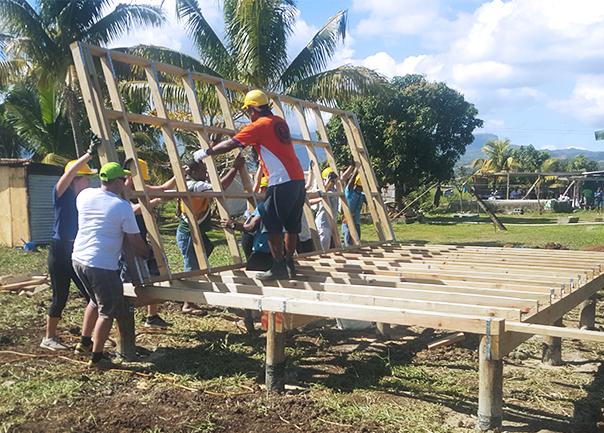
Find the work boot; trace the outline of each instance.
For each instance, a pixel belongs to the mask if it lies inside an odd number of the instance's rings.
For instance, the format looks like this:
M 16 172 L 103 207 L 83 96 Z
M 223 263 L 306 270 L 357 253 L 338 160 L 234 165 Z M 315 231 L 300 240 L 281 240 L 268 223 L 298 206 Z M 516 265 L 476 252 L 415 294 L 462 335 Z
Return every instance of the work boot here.
M 171 324 L 162 319 L 159 315 L 155 315 L 153 316 L 148 316 L 145 320 L 144 326 L 147 328 L 162 329 L 166 329 L 171 326 Z
M 274 261 L 271 269 L 267 271 L 257 275 L 257 278 L 261 281 L 272 281 L 282 279 L 288 279 L 289 275 L 288 274 L 288 270 L 285 261 L 278 262 Z
M 297 274 L 296 271 L 294 260 L 292 256 L 290 256 L 285 258 L 286 267 L 289 274 L 290 279 L 295 279 Z
M 107 354 L 103 353 L 102 357 L 98 361 L 94 361 L 91 359 L 89 360 L 88 365 L 89 368 L 101 370 L 107 370 L 112 369 L 117 367 L 117 365 L 113 363 L 111 359 Z
M 74 354 L 83 356 L 91 354 L 93 345 L 92 342 L 88 344 L 87 344 L 83 342 L 78 342 L 75 348 L 74 353 Z

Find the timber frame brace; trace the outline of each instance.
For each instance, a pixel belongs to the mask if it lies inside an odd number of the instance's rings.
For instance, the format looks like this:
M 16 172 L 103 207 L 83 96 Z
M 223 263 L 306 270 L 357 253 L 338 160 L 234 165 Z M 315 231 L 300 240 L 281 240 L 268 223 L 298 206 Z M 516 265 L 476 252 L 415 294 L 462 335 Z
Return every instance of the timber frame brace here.
M 209 157 L 206 163 L 213 190 L 199 193 L 188 191 L 182 164 L 178 131 L 184 131 L 195 136 L 201 149 L 210 146 L 210 136 L 227 137 L 235 135 L 237 131 L 234 113 L 239 108 L 242 97 L 251 87 L 216 77 L 149 60 L 144 58 L 75 41 L 71 49 L 92 132 L 101 138 L 102 144 L 98 152 L 101 163 L 119 160 L 114 141 L 119 137 L 126 157 L 134 160 L 133 169 L 134 196 L 138 199 L 160 273 L 160 278 L 146 278 L 144 283 L 171 280 L 186 275 L 172 273 L 165 253 L 157 221 L 151 209 L 150 200 L 156 197 L 180 199 L 184 206 L 184 212 L 190 222 L 194 219 L 192 199 L 199 196 L 215 198 L 221 220 L 229 218 L 227 199 L 247 199 L 249 209 L 254 209 L 259 194 L 254 193 L 249 174 L 245 166 L 239 172 L 244 192 L 235 193 L 223 190 L 215 161 Z M 338 196 L 345 221 L 352 221 L 352 216 L 344 195 L 344 186 L 338 178 L 335 192 L 326 191 L 322 181 L 317 149 L 323 151 L 332 170 L 339 173 L 324 122 L 325 114 L 341 118 L 347 143 L 358 172 L 376 233 L 381 243 L 394 241 L 394 235 L 368 155 L 356 114 L 312 102 L 267 92 L 276 113 L 285 118 L 286 112 L 293 113 L 298 122 L 302 137 L 291 139 L 294 144 L 306 147 L 319 192 L 308 193 L 303 215 L 309 227 L 315 251 L 323 253 L 308 198 L 320 197 L 327 212 L 336 250 L 343 250 L 337 225 L 338 209 L 332 209 L 329 196 Z M 141 175 L 132 128 L 133 124 L 156 128 L 161 132 L 164 146 L 176 180 L 176 191 L 154 192 L 148 190 Z M 125 104 L 118 72 L 125 68 L 142 75 L 153 111 L 144 113 L 129 112 Z M 197 224 L 191 224 L 191 235 L 196 256 L 201 269 L 186 276 L 215 271 L 210 265 Z M 223 228 L 231 258 L 232 268 L 241 267 L 242 259 L 233 229 Z M 165 88 L 169 85 L 184 91 L 184 102 L 168 105 L 164 96 Z M 354 224 L 348 224 L 354 246 L 360 244 L 360 239 Z M 309 127 L 309 115 L 313 117 L 319 139 L 314 139 Z

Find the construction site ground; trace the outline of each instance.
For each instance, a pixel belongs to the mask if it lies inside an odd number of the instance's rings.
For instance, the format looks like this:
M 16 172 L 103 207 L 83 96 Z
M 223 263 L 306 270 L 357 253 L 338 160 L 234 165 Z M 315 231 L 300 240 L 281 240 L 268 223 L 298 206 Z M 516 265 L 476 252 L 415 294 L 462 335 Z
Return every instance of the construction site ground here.
M 30 297 L 0 292 L 0 431 L 64 432 L 68 431 L 169 432 L 474 432 L 477 408 L 478 366 L 477 340 L 471 336 L 455 345 L 429 351 L 425 346 L 447 333 L 416 328 L 395 328 L 393 339 L 378 339 L 373 331 L 345 332 L 335 329 L 335 321 L 325 320 L 289 334 L 287 345 L 287 393 L 268 398 L 262 386 L 264 370 L 264 339 L 260 330 L 255 336 L 246 334 L 237 316 L 223 309 L 209 309 L 206 317 L 183 316 L 175 302 L 162 306 L 162 316 L 174 325 L 165 333 L 150 332 L 142 326 L 143 310 L 137 311 L 137 343 L 147 358 L 141 362 L 122 364 L 119 370 L 100 373 L 88 369 L 83 359 L 71 354 L 53 354 L 39 348 L 50 294 L 48 289 Z M 541 364 L 541 337 L 533 337 L 504 360 L 504 432 L 604 432 L 604 367 L 600 363 L 604 349 L 596 344 L 565 340 L 563 344 L 563 367 L 548 367 Z M 452 224 L 432 217 L 429 224 L 395 225 L 396 236 L 401 241 L 452 243 L 518 247 L 523 246 L 602 250 L 604 235 L 599 226 L 558 226 L 534 228 L 515 225 L 506 233 L 497 233 L 487 224 Z M 0 268 L 4 274 L 45 270 L 46 250 L 31 254 L 0 247 Z M 83 301 L 73 293 L 60 326 L 62 339 L 73 346 L 78 341 Z M 573 327 L 578 323 L 576 310 L 565 316 L 564 326 Z M 211 258 L 217 265 L 227 249 L 221 244 Z M 596 322 L 604 326 L 604 303 L 599 301 Z M 163 227 L 167 245 L 172 245 L 170 226 Z M 169 250 L 170 260 L 178 263 L 178 250 Z M 364 240 L 371 239 L 371 227 L 363 227 Z

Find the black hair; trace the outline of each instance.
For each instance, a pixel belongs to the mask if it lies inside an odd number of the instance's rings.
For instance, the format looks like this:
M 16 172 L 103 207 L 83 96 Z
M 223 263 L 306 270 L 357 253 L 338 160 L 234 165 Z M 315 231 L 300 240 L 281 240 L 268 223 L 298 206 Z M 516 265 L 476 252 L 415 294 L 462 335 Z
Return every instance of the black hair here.
M 272 115 L 271 104 L 266 104 L 261 106 L 255 107 L 255 109 L 258 113 L 261 116 L 265 116 Z

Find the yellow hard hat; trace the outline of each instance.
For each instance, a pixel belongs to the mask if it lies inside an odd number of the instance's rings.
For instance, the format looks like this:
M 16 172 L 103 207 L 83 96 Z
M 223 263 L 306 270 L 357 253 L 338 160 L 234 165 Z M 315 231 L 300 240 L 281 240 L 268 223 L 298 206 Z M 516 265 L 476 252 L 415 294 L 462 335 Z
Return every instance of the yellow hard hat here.
M 79 168 L 77 172 L 77 176 L 89 175 L 93 175 L 96 174 L 96 171 L 92 170 L 89 166 L 88 164 L 84 164 Z M 77 163 L 77 160 L 70 160 L 66 165 L 64 171 L 65 172 L 69 171 L 70 168 Z
M 354 184 L 356 185 L 354 186 L 359 186 L 363 187 L 362 186 L 361 178 L 359 174 L 357 174 L 355 178 Z
M 148 165 L 145 160 L 138 158 L 138 161 L 140 169 L 140 173 L 144 181 L 149 181 L 150 179 L 149 170 Z
M 265 176 L 263 176 L 260 181 L 260 187 L 268 187 L 268 178 Z
M 243 105 L 242 109 L 245 110 L 251 106 L 258 107 L 270 104 L 269 103 L 269 99 L 265 93 L 260 90 L 256 89 L 248 92 L 245 96 Z
M 330 173 L 331 173 L 334 171 L 330 168 L 332 167 L 327 167 L 322 171 L 322 175 L 321 173 L 323 179 L 327 179 Z

